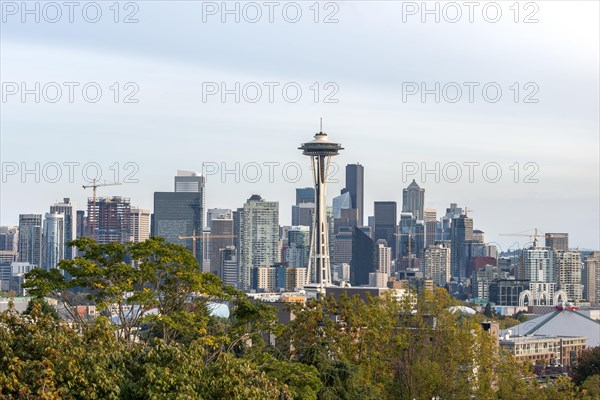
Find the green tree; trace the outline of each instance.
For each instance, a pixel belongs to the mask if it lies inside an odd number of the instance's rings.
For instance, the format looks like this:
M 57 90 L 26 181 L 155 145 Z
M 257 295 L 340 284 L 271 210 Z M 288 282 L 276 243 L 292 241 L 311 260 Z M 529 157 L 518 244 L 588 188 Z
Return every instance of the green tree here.
M 25 315 L 29 315 L 32 313 L 35 306 L 38 305 L 41 313 L 45 314 L 53 318 L 53 319 L 58 320 L 59 316 L 56 308 L 50 305 L 45 298 L 41 298 L 33 297 L 28 303 L 26 310 L 22 313 Z
M 484 314 L 486 317 L 491 318 L 493 317 L 493 312 L 492 310 L 491 303 L 488 302 L 486 305 L 485 309 Z
M 578 385 L 581 385 L 589 377 L 595 375 L 600 375 L 600 346 L 584 350 L 580 355 L 577 360 L 577 365 L 573 372 L 573 382 Z

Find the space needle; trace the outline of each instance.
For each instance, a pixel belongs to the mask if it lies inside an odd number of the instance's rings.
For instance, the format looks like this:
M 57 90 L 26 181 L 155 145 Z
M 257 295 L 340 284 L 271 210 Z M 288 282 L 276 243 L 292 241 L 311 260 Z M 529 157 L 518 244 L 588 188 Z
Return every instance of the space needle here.
M 343 149 L 340 144 L 336 143 L 330 141 L 326 133 L 322 132 L 322 120 L 321 118 L 320 131 L 314 137 L 312 141 L 302 144 L 299 148 L 303 153 L 311 158 L 311 166 L 315 188 L 315 208 L 311 241 L 310 252 L 307 275 L 307 286 L 316 285 L 318 291 L 323 292 L 325 287 L 331 285 L 331 275 L 329 251 L 329 233 L 326 214 L 326 189 L 331 157 L 337 155 L 339 151 Z M 313 270 L 314 269 L 316 279 L 312 282 Z

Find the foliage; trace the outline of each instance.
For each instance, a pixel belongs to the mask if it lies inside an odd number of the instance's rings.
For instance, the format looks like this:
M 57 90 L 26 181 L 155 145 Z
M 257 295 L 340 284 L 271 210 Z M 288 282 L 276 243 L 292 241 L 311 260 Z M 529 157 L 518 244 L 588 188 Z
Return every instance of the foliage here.
M 282 400 L 433 399 L 596 399 L 600 390 L 597 349 L 582 353 L 573 383 L 564 377 L 542 386 L 536 383 L 531 371 L 499 348 L 495 339 L 479 325 L 484 315 L 471 316 L 449 310 L 458 303 L 444 290 L 433 289 L 397 298 L 389 294 L 374 298 L 326 297 L 289 305 L 293 318 L 286 327 L 278 324 L 274 307 L 250 300 L 242 293 L 224 285 L 215 275 L 202 273 L 187 249 L 154 238 L 144 243 L 99 245 L 87 238 L 73 242 L 83 255 L 74 260 L 61 262 L 60 268 L 48 271 L 34 270 L 26 277 L 29 290 L 34 296 L 25 315 L 20 315 L 12 308 L 0 315 L 0 398 L 47 399 L 274 399 Z M 57 319 L 43 299 L 47 295 L 63 302 L 72 315 L 68 322 Z M 103 316 L 86 321 L 73 309 L 84 298 L 97 306 Z M 232 313 L 228 319 L 211 316 L 211 301 L 228 301 Z M 72 281 L 64 280 L 63 270 L 73 277 Z
M 576 367 L 573 373 L 573 382 L 578 385 L 581 385 L 589 377 L 595 375 L 600 375 L 600 347 L 595 347 L 583 351 L 578 358 Z

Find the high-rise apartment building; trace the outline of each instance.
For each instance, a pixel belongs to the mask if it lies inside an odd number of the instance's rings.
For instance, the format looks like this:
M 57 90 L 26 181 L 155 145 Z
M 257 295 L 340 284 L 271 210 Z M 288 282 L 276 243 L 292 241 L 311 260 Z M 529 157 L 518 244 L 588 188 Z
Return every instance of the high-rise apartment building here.
M 435 285 L 442 287 L 446 285 L 450 281 L 451 275 L 451 250 L 449 246 L 440 244 L 434 244 L 426 247 L 424 251 L 424 259 L 423 263 L 424 267 L 424 278 L 432 279 Z
M 33 265 L 41 266 L 42 258 L 42 214 L 19 214 L 19 244 L 18 248 L 19 256 L 19 262 L 27 262 Z
M 374 235 L 373 239 L 377 242 L 378 240 L 383 239 L 387 242 L 387 244 L 391 249 L 392 258 L 396 259 L 396 239 L 397 207 L 397 203 L 393 201 L 376 201 L 374 204 Z
M 388 247 L 385 239 L 381 239 L 376 242 L 377 246 L 376 250 L 377 252 L 377 272 L 379 273 L 386 274 L 388 277 L 391 273 L 392 261 L 392 251 L 391 247 Z
M 279 256 L 278 252 L 279 232 L 279 203 L 264 200 L 258 195 L 252 195 L 244 205 L 241 214 L 240 222 L 241 226 L 240 239 L 240 276 L 241 284 L 243 289 L 250 289 L 252 286 L 252 270 L 256 267 L 269 267 L 274 265 L 278 260 Z
M 576 251 L 562 251 L 558 250 L 553 252 L 554 276 L 555 281 L 558 285 L 558 290 L 564 290 L 567 294 L 568 300 L 573 301 L 579 301 L 583 299 L 582 268 L 580 252 Z
M 131 240 L 131 218 L 130 213 L 131 207 L 129 198 L 118 196 L 96 198 L 95 203 L 93 198 L 88 198 L 88 225 L 93 231 L 89 234 L 100 244 L 106 244 L 111 242 L 126 243 Z
M 130 224 L 132 237 L 132 241 L 136 243 L 143 242 L 150 238 L 150 211 L 146 209 L 136 208 L 131 208 L 130 212 L 131 220 Z
M 68 246 L 67 243 L 76 238 L 77 230 L 77 212 L 74 205 L 70 200 L 70 198 L 64 198 L 62 202 L 58 202 L 50 206 L 50 213 L 62 213 L 64 216 L 64 238 L 63 242 L 65 247 L 64 252 L 64 259 L 74 259 L 76 255 L 76 248 L 72 246 Z
M 551 250 L 545 247 L 531 247 L 530 249 L 523 249 L 521 261 L 522 264 L 520 268 L 522 272 L 517 274 L 517 278 L 528 280 L 531 282 L 538 282 L 549 283 L 555 281 L 553 263 L 553 254 Z
M 424 220 L 424 211 L 425 189 L 420 188 L 414 179 L 410 185 L 407 188 L 403 189 L 403 199 L 402 212 L 410 212 L 419 220 Z
M 87 219 L 85 216 L 85 210 L 77 210 L 76 213 L 76 238 L 79 238 L 88 236 L 87 227 Z
M 59 261 L 65 259 L 65 235 L 64 231 L 65 227 L 65 215 L 59 212 L 52 212 L 47 214 L 46 212 L 43 227 L 43 257 L 42 268 L 48 271 L 49 270 L 57 267 Z
M 586 266 L 586 274 L 587 276 L 585 288 L 585 297 L 592 305 L 596 305 L 600 304 L 600 251 L 595 251 L 588 255 L 585 260 Z
M 237 251 L 235 246 L 228 246 L 221 250 L 221 254 L 220 259 L 221 263 L 222 279 L 225 285 L 229 285 L 237 289 L 241 288 L 240 287 L 239 276 L 239 266 L 237 258 Z
M 567 251 L 569 250 L 568 243 L 568 233 L 545 233 L 545 247 L 549 248 L 550 250 Z

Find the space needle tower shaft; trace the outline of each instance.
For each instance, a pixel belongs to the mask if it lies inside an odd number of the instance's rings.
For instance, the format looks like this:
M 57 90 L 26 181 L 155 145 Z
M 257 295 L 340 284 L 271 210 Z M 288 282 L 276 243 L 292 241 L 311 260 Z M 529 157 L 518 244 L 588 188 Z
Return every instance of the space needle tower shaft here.
M 323 291 L 325 287 L 331 285 L 331 273 L 329 251 L 329 232 L 326 213 L 326 189 L 331 157 L 337 155 L 342 148 L 340 144 L 331 142 L 326 134 L 322 131 L 322 123 L 321 130 L 314 137 L 313 141 L 302 144 L 299 149 L 303 151 L 303 154 L 310 157 L 315 187 L 315 205 L 313 225 L 311 240 L 310 253 L 307 275 L 307 285 L 316 284 L 320 291 Z

